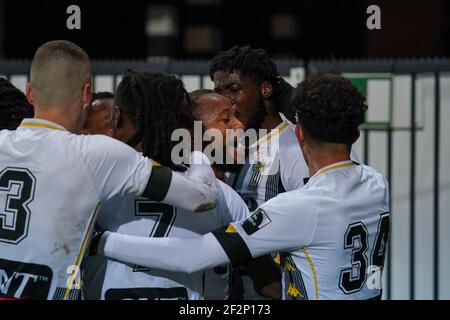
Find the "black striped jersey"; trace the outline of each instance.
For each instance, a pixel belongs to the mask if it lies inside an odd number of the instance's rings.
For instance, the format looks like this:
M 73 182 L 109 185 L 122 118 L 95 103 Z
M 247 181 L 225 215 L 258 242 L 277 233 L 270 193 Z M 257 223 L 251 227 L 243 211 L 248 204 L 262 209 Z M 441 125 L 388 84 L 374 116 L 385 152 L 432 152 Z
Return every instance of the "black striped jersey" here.
M 130 147 L 106 136 L 81 136 L 69 133 L 62 126 L 48 121 L 33 119 L 25 119 L 16 131 L 0 131 L 0 298 L 23 299 L 74 299 L 79 297 L 81 285 L 79 268 L 84 254 L 95 217 L 95 213 L 99 203 L 120 194 L 141 195 L 147 185 L 152 169 L 152 161 L 140 155 Z
M 305 178 L 309 176 L 309 170 L 301 151 L 298 140 L 295 134 L 295 127 L 282 113 L 280 115 L 283 121 L 266 136 L 262 137 L 256 144 L 250 147 L 251 151 L 245 165 L 236 173 L 230 173 L 228 182 L 241 196 L 248 206 L 250 211 L 254 211 L 262 204 L 283 192 L 294 190 L 302 186 Z M 235 271 L 231 274 L 230 283 L 230 296 L 239 299 L 251 300 L 258 299 L 264 299 L 254 289 L 252 280 L 246 276 L 241 276 Z
M 250 210 L 253 211 L 259 206 L 282 192 L 294 190 L 302 186 L 305 178 L 309 176 L 309 170 L 305 161 L 302 155 L 298 140 L 295 134 L 295 126 L 281 114 L 283 122 L 265 136 L 260 139 L 257 143 L 250 147 L 250 153 L 245 165 L 241 168 L 239 172 L 229 174 L 228 182 L 241 196 L 247 204 Z
M 223 182 L 217 180 L 219 185 L 218 204 L 214 209 L 201 213 L 188 211 L 164 204 L 152 202 L 145 199 L 132 197 L 116 197 L 106 202 L 100 211 L 98 221 L 99 225 L 105 229 L 123 234 L 147 237 L 173 237 L 194 238 L 209 232 L 217 228 L 246 218 L 249 214 L 248 208 L 236 192 Z M 126 264 L 117 261 L 109 260 L 104 262 L 106 266 L 96 264 L 89 266 L 89 261 L 87 269 L 98 269 L 88 271 L 86 280 L 90 289 L 87 293 L 89 299 L 98 298 L 108 300 L 122 300 L 126 299 L 135 300 L 195 300 L 202 299 L 204 295 L 204 271 L 189 274 L 164 271 Z M 185 255 L 189 260 L 189 251 Z M 103 272 L 96 271 L 100 268 Z M 228 284 L 222 282 L 222 286 Z

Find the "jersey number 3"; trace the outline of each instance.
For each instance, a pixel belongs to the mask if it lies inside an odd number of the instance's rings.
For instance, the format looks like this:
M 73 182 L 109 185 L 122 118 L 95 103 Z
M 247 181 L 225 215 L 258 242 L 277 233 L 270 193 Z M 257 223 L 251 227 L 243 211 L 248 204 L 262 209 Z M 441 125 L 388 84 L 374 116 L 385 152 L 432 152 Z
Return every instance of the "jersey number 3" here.
M 390 225 L 390 213 L 382 213 L 380 217 L 377 233 L 369 261 L 366 255 L 366 251 L 368 247 L 368 232 L 365 225 L 361 222 L 359 222 L 349 225 L 344 240 L 344 249 L 352 249 L 352 267 L 342 270 L 340 275 L 339 286 L 344 293 L 347 294 L 355 293 L 361 289 L 365 282 L 367 277 L 367 273 L 376 270 L 381 271 L 383 267 L 385 254 L 388 240 Z M 368 271 L 370 265 L 373 267 Z
M 30 217 L 30 211 L 28 206 L 32 201 L 34 197 L 35 183 L 35 179 L 29 170 L 20 168 L 7 168 L 0 172 L 0 242 L 4 242 L 12 244 L 17 244 L 27 236 Z

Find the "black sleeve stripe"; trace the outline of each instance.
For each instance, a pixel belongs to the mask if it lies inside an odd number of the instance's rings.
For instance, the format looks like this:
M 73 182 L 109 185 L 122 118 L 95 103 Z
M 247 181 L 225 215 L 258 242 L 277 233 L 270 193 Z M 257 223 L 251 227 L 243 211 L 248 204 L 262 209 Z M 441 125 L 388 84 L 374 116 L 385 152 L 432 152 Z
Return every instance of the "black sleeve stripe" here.
M 162 166 L 158 167 L 153 167 L 149 180 L 145 189 L 142 196 L 150 200 L 159 202 L 163 200 L 166 196 L 169 189 L 172 178 L 172 172 L 170 168 Z
M 225 226 L 218 229 L 212 232 L 224 250 L 228 257 L 231 263 L 234 267 L 238 267 L 243 265 L 249 263 L 253 258 L 249 249 L 247 245 L 241 236 L 236 232 L 226 232 L 229 226 Z

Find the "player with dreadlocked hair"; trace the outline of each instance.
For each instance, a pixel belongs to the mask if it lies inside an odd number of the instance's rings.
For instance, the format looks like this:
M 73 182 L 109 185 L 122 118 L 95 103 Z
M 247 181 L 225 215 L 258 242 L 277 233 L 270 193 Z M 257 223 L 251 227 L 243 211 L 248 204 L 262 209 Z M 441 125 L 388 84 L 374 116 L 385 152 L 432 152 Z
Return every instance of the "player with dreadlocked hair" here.
M 114 95 L 113 128 L 113 137 L 125 142 L 152 159 L 175 170 L 185 170 L 185 167 L 174 165 L 171 160 L 171 152 L 176 143 L 170 140 L 174 130 L 180 128 L 191 129 L 193 125 L 192 103 L 183 85 L 182 81 L 171 75 L 155 72 L 138 72 L 127 70 Z M 101 228 L 131 235 L 150 237 L 171 237 L 178 236 L 189 238 L 204 234 L 232 221 L 239 221 L 248 215 L 248 208 L 236 192 L 226 184 L 218 181 L 218 203 L 217 207 L 203 214 L 153 202 L 142 198 L 128 197 L 116 197 L 106 202 L 100 212 L 98 222 Z M 104 275 L 98 274 L 102 267 L 88 265 L 86 273 L 91 275 L 88 295 L 92 298 L 113 299 L 200 299 L 203 294 L 203 271 L 192 274 L 172 273 L 152 270 L 108 260 Z M 192 171 L 188 169 L 185 174 L 189 175 Z M 97 258 L 91 258 L 93 262 Z
M 270 130 L 269 134 L 261 138 L 257 144 L 258 148 L 250 148 L 250 155 L 247 160 L 248 165 L 243 166 L 240 171 L 229 175 L 229 183 L 241 196 L 249 207 L 250 211 L 255 210 L 269 200 L 281 193 L 294 190 L 302 187 L 309 176 L 309 170 L 302 154 L 295 133 L 295 126 L 291 121 L 294 112 L 291 103 L 291 94 L 294 89 L 280 77 L 275 63 L 263 49 L 256 49 L 249 46 L 236 46 L 226 51 L 220 52 L 210 63 L 210 75 L 217 92 L 230 98 L 236 106 L 238 119 L 248 128 Z M 234 281 L 234 298 L 255 299 L 259 298 L 252 289 L 248 277 L 241 278 L 236 271 Z M 275 260 L 283 268 L 286 262 L 283 256 L 276 256 Z M 356 156 L 352 153 L 352 159 L 357 160 Z
M 294 89 L 280 77 L 276 64 L 263 49 L 256 49 L 248 46 L 236 46 L 226 51 L 219 53 L 210 63 L 210 76 L 214 83 L 215 91 L 230 98 L 235 105 L 238 119 L 249 129 L 266 129 L 271 132 L 265 137 L 260 137 L 260 141 L 256 144 L 259 149 L 251 148 L 247 160 L 248 165 L 243 166 L 239 172 L 229 174 L 229 183 L 242 197 L 252 212 L 264 203 L 277 195 L 286 191 L 292 191 L 304 185 L 304 178 L 309 177 L 309 170 L 300 150 L 295 134 L 293 122 L 293 109 L 289 100 Z M 237 299 L 261 299 L 254 290 L 248 277 L 240 270 L 235 270 L 231 282 L 232 298 Z M 275 260 L 280 264 L 280 257 Z
M 236 46 L 226 51 L 221 52 L 211 61 L 210 68 L 210 77 L 214 82 L 216 91 L 222 94 L 229 96 L 237 105 L 239 114 L 243 123 L 249 128 L 260 129 L 272 129 L 271 125 L 280 121 L 278 113 L 282 112 L 289 120 L 294 121 L 294 117 L 292 108 L 290 104 L 290 99 L 293 89 L 279 74 L 275 62 L 270 58 L 265 50 L 261 49 L 255 49 L 249 46 Z
M 24 94 L 6 79 L 0 77 L 0 130 L 6 129 L 11 130 L 16 129 L 24 118 L 32 118 L 34 115 L 33 105 L 29 104 Z
M 123 78 L 115 94 L 115 107 L 113 113 L 113 131 L 117 138 L 126 142 L 131 146 L 140 148 L 144 155 L 172 168 L 181 168 L 172 164 L 171 157 L 171 151 L 176 142 L 171 141 L 171 133 L 178 128 L 190 128 L 193 124 L 193 119 L 190 98 L 183 85 L 182 81 L 173 76 L 156 72 L 137 72 L 130 70 L 126 70 Z M 127 116 L 121 118 L 121 113 Z

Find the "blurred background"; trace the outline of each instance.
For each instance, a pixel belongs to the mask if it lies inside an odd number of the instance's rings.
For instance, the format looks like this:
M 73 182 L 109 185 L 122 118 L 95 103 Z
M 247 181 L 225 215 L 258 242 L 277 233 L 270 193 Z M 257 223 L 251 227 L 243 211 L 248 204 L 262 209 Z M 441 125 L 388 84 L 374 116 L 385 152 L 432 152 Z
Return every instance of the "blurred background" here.
M 450 171 L 448 167 L 450 161 L 450 79 L 450 1 L 438 0 L 333 0 L 246 0 L 236 1 L 228 0 L 130 1 L 0 0 L 0 76 L 5 76 L 21 90 L 25 90 L 31 59 L 38 46 L 49 40 L 62 39 L 71 40 L 83 47 L 93 59 L 93 83 L 95 91 L 114 91 L 125 68 L 167 72 L 180 76 L 189 92 L 199 88 L 212 88 L 209 72 L 209 61 L 217 52 L 238 44 L 265 48 L 276 60 L 281 75 L 294 86 L 311 72 L 329 72 L 341 74 L 351 80 L 366 97 L 369 108 L 361 137 L 354 147 L 363 163 L 373 166 L 386 176 L 391 185 L 392 230 L 384 273 L 384 299 L 450 299 Z M 81 8 L 81 30 L 68 30 L 66 8 L 75 3 Z M 381 30 L 367 30 L 367 7 L 374 4 L 381 8 Z
M 242 1 L 226 0 L 134 0 L 129 2 L 98 0 L 93 1 L 81 0 L 0 0 L 0 58 L 30 58 L 38 45 L 46 41 L 60 38 L 72 40 L 87 50 L 92 58 L 145 58 L 149 56 L 165 56 L 177 58 L 209 58 L 218 51 L 236 44 L 249 44 L 267 49 L 274 57 L 285 58 L 375 58 L 398 57 L 425 57 L 450 55 L 450 2 L 443 0 L 370 0 L 248 0 Z M 371 4 L 378 4 L 382 10 L 382 30 L 370 31 L 365 27 L 367 18 L 366 9 Z M 67 16 L 66 9 L 71 4 L 80 5 L 82 15 L 82 29 L 71 31 L 65 28 Z

